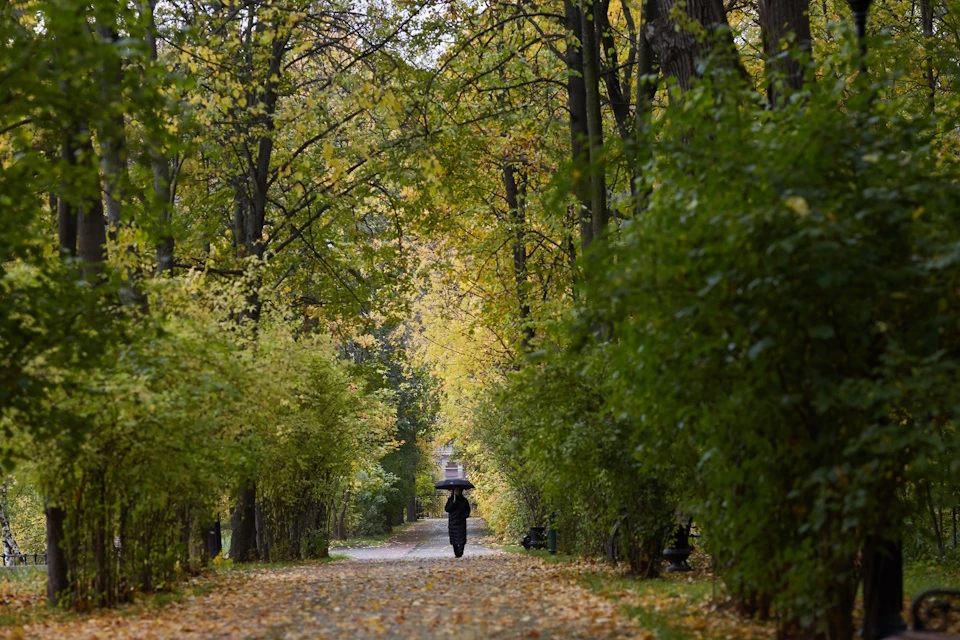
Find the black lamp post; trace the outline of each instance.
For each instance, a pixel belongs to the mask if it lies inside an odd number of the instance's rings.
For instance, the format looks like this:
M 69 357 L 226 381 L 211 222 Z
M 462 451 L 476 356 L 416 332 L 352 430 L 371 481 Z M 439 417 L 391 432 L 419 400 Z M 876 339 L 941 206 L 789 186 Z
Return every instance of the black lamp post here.
M 866 71 L 865 65 L 866 43 L 865 41 L 867 16 L 872 0 L 847 0 L 850 6 L 854 16 L 857 39 L 859 44 L 860 54 L 859 67 L 862 72 Z

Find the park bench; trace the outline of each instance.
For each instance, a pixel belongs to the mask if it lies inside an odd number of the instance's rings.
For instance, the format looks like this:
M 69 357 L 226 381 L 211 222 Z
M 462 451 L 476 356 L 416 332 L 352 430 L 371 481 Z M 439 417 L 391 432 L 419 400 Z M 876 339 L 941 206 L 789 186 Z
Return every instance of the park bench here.
M 913 630 L 904 632 L 892 638 L 895 640 L 960 640 L 960 590 L 944 589 L 930 589 L 918 595 L 914 600 L 912 606 Z

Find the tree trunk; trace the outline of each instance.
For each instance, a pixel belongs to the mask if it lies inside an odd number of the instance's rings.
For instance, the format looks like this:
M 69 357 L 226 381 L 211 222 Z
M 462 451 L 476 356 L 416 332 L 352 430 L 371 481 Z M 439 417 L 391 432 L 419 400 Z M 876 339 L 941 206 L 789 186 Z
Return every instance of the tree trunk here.
M 91 177 L 85 187 L 77 216 L 77 240 L 78 254 L 85 276 L 89 278 L 101 273 L 106 255 L 106 231 L 100 179 L 93 171 Z M 94 161 L 94 149 L 88 132 L 84 131 L 81 135 L 80 151 L 82 155 L 89 157 L 84 160 Z
M 119 56 L 112 55 L 104 59 L 100 72 L 101 97 L 108 111 L 98 128 L 98 136 L 100 143 L 104 198 L 109 232 L 111 237 L 116 237 L 122 216 L 123 190 L 128 182 L 127 173 L 125 123 L 121 108 L 123 99 L 122 92 L 123 70 Z M 115 19 L 112 24 L 99 25 L 96 34 L 110 47 L 118 40 Z
M 171 229 L 172 211 L 171 173 L 168 159 L 162 155 L 160 140 L 151 140 L 149 144 L 149 153 L 153 176 L 154 197 L 159 209 L 159 221 L 160 235 L 156 253 L 158 274 L 172 273 L 173 269 L 175 244 Z M 157 31 L 154 13 L 157 0 L 144 0 L 141 5 L 141 11 L 146 17 L 147 24 L 146 35 L 150 61 L 154 63 L 158 60 Z
M 256 500 L 254 513 L 255 515 L 255 537 L 257 556 L 262 560 L 267 561 L 271 561 L 272 535 L 268 535 L 267 526 L 263 512 L 263 505 L 260 500 Z
M 608 97 L 621 140 L 626 144 L 631 144 L 631 129 L 629 119 L 629 101 L 623 90 L 620 80 L 619 71 L 621 66 L 618 61 L 613 29 L 609 21 L 609 6 L 610 0 L 594 0 L 597 2 L 595 11 L 596 27 L 599 33 L 600 55 L 601 65 L 600 72 L 607 90 Z M 624 12 L 628 12 L 629 8 L 623 7 Z
M 566 30 L 574 35 L 567 47 L 566 52 L 568 109 L 570 121 L 571 155 L 573 166 L 573 191 L 578 203 L 578 219 L 581 237 L 581 251 L 585 251 L 592 241 L 591 206 L 586 172 L 589 159 L 585 146 L 588 139 L 586 100 L 583 72 L 582 35 L 582 26 L 581 11 L 573 0 L 564 0 L 565 20 Z
M 229 555 L 234 562 L 245 562 L 257 559 L 256 532 L 256 482 L 250 481 L 239 490 L 237 503 L 231 518 L 232 534 Z
M 407 523 L 413 523 L 417 521 L 417 499 L 415 495 L 409 498 L 407 506 Z
M 940 559 L 945 555 L 945 545 L 942 527 L 942 518 L 939 525 L 933 502 L 931 486 L 929 482 L 924 482 L 925 490 L 925 499 L 931 519 L 931 521 L 936 537 L 938 552 Z
M 636 105 L 635 112 L 633 152 L 630 159 L 632 165 L 631 190 L 634 206 L 634 213 L 637 217 L 645 211 L 650 193 L 650 187 L 640 187 L 640 168 L 645 158 L 652 156 L 653 141 L 650 135 L 652 120 L 652 108 L 657 89 L 656 77 L 658 73 L 654 52 L 646 33 L 645 26 L 658 18 L 658 0 L 643 0 L 641 15 L 641 26 L 639 34 L 636 87 Z
M 583 56 L 583 72 L 586 101 L 587 131 L 590 185 L 591 218 L 592 238 L 599 239 L 605 232 L 608 221 L 608 215 L 606 197 L 605 164 L 603 157 L 604 140 L 603 135 L 599 85 L 600 77 L 599 57 L 600 53 L 597 31 L 596 11 L 598 6 L 595 0 L 587 6 L 585 1 L 586 8 L 581 13 L 582 46 Z
M 927 85 L 927 107 L 929 114 L 933 114 L 935 109 L 936 87 L 936 81 L 934 73 L 933 59 L 929 49 L 933 46 L 933 22 L 934 16 L 932 0 L 920 0 L 920 4 L 925 54 L 925 77 Z
M 21 550 L 12 532 L 9 517 L 7 511 L 7 489 L 6 485 L 0 485 L 0 543 L 0 547 L 4 556 L 16 556 L 21 554 Z M 4 566 L 9 566 L 15 564 L 15 559 L 11 558 L 7 558 L 3 563 Z
M 351 491 L 347 490 L 344 495 L 343 502 L 339 511 L 339 515 L 337 516 L 336 531 L 338 539 L 343 540 L 347 540 L 347 535 L 345 525 L 345 519 L 348 507 L 349 501 L 351 497 Z
M 656 17 L 647 23 L 644 33 L 657 57 L 664 77 L 674 77 L 683 91 L 687 90 L 699 75 L 698 64 L 713 44 L 728 49 L 729 64 L 736 66 L 742 75 L 746 75 L 737 56 L 722 0 L 685 0 L 678 8 L 691 20 L 703 26 L 707 33 L 707 41 L 701 43 L 693 33 L 677 24 L 670 16 L 678 0 L 656 0 Z
M 267 192 L 269 185 L 271 156 L 273 147 L 274 117 L 279 96 L 274 78 L 279 77 L 286 48 L 286 38 L 282 38 L 277 35 L 271 44 L 271 54 L 260 103 L 263 115 L 262 123 L 266 132 L 257 140 L 257 156 L 248 160 L 252 162 L 250 168 L 252 196 L 251 207 L 247 212 L 246 227 L 246 237 L 249 255 L 254 255 L 262 259 L 264 254 L 263 233 L 266 217 Z
M 48 582 L 47 597 L 49 606 L 58 606 L 64 600 L 69 588 L 68 579 L 68 566 L 64 546 L 64 524 L 66 517 L 65 509 L 48 505 L 45 510 L 46 522 L 46 545 Z
M 63 191 L 58 200 L 58 237 L 61 257 L 65 259 L 77 257 L 77 242 L 78 226 L 76 209 L 71 203 L 67 192 L 68 186 L 62 185 Z M 64 132 L 61 148 L 61 157 L 70 168 L 76 163 L 76 156 L 72 137 L 69 132 Z
M 532 341 L 534 337 L 534 330 L 530 323 L 530 306 L 527 296 L 527 250 L 525 242 L 525 234 L 526 224 L 524 207 L 525 199 L 526 183 L 522 176 L 519 183 L 513 162 L 508 160 L 503 166 L 502 172 L 507 204 L 509 209 L 510 231 L 513 237 L 513 262 L 520 322 L 521 346 L 524 353 L 529 352 L 532 347 Z
M 759 0 L 759 19 L 764 50 L 767 57 L 766 68 L 768 75 L 768 100 L 770 105 L 774 106 L 791 92 L 800 90 L 803 86 L 805 67 L 797 60 L 798 56 L 809 55 L 812 49 L 812 41 L 809 14 L 810 0 Z M 793 41 L 786 46 L 788 34 L 793 34 Z M 779 89 L 782 85 L 785 95 L 779 96 Z

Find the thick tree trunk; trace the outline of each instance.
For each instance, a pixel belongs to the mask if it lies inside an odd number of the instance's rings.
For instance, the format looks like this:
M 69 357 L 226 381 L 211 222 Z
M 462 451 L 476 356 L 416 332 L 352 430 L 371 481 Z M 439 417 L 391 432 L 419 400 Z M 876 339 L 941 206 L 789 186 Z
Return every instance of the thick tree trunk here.
M 64 544 L 64 524 L 66 517 L 66 512 L 62 508 L 47 506 L 45 510 L 46 522 L 46 544 L 48 585 L 47 594 L 49 606 L 58 606 L 65 597 L 69 589 L 68 578 L 68 568 Z
M 104 216 L 101 187 L 99 178 L 94 172 L 83 194 L 83 200 L 77 215 L 77 238 L 78 256 L 83 266 L 84 272 L 88 277 L 101 272 L 106 255 L 106 222 Z M 93 145 L 88 132 L 84 131 L 81 135 L 81 142 L 80 149 L 86 160 L 92 162 L 94 155 Z
M 175 242 L 170 228 L 172 217 L 171 173 L 168 159 L 162 155 L 160 142 L 154 139 L 150 143 L 149 153 L 153 176 L 154 197 L 159 208 L 159 220 L 160 236 L 157 248 L 157 274 L 173 273 Z M 154 15 L 156 0 L 144 0 L 141 4 L 141 11 L 146 17 L 147 23 L 146 38 L 151 62 L 156 62 L 158 58 L 157 37 L 157 29 Z
M 408 523 L 412 523 L 417 521 L 417 500 L 416 496 L 411 496 L 408 501 L 407 506 L 407 512 L 406 514 Z
M 583 73 L 586 102 L 587 130 L 590 184 L 591 224 L 593 239 L 598 239 L 605 233 L 608 221 L 606 196 L 605 163 L 603 157 L 603 148 L 604 144 L 599 86 L 600 76 L 599 56 L 600 52 L 597 31 L 596 11 L 598 6 L 595 0 L 590 5 L 585 4 L 591 0 L 584 0 L 585 7 L 581 14 L 582 45 L 583 57 Z
M 678 10 L 682 10 L 688 18 L 703 26 L 708 34 L 706 40 L 702 42 L 691 32 L 677 24 L 670 16 L 678 0 L 656 0 L 656 19 L 651 19 L 645 26 L 644 33 L 657 57 L 664 77 L 675 77 L 682 90 L 687 90 L 699 75 L 698 64 L 712 46 L 722 46 L 729 50 L 730 63 L 735 66 L 742 75 L 746 74 L 737 57 L 722 0 L 685 0 Z
M 77 239 L 78 229 L 77 212 L 75 207 L 70 202 L 67 190 L 67 185 L 62 186 L 64 191 L 60 196 L 57 203 L 58 223 L 58 237 L 61 257 L 65 259 L 77 257 Z M 72 137 L 69 132 L 65 132 L 61 147 L 61 156 L 67 165 L 71 167 L 76 163 L 75 151 Z
M 574 36 L 566 50 L 567 82 L 567 94 L 570 123 L 571 153 L 574 168 L 573 181 L 573 191 L 578 203 L 578 220 L 581 238 L 581 250 L 585 251 L 592 241 L 591 206 L 586 168 L 589 163 L 589 158 L 586 148 L 588 134 L 587 123 L 586 97 L 583 73 L 582 34 L 582 21 L 580 8 L 571 0 L 564 0 L 565 20 L 566 30 Z
M 237 502 L 231 519 L 232 533 L 229 555 L 234 562 L 245 562 L 257 559 L 256 534 L 256 482 L 250 481 L 239 490 Z
M 765 53 L 767 57 L 768 85 L 768 100 L 771 106 L 775 106 L 784 97 L 778 94 L 781 85 L 786 95 L 803 87 L 805 67 L 797 60 L 798 56 L 809 55 L 812 49 L 812 42 L 809 13 L 810 0 L 759 0 L 759 19 Z M 789 46 L 785 46 L 789 33 L 794 36 Z
M 122 93 L 123 69 L 119 56 L 115 54 L 104 59 L 101 70 L 100 85 L 101 97 L 108 110 L 103 120 L 98 127 L 98 136 L 100 143 L 104 198 L 109 232 L 112 238 L 116 236 L 122 217 L 123 190 L 128 182 L 127 173 L 125 124 L 123 115 L 120 110 L 123 98 Z M 104 43 L 111 46 L 118 41 L 115 18 L 111 23 L 98 26 L 97 33 Z

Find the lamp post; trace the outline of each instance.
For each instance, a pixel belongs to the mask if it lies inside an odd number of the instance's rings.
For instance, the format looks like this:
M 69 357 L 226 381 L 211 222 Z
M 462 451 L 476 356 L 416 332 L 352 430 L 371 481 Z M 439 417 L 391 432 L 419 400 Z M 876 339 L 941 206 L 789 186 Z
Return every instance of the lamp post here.
M 865 61 L 866 49 L 866 28 L 867 16 L 872 0 L 848 0 L 848 3 L 853 13 L 859 49 L 859 71 L 866 73 Z

